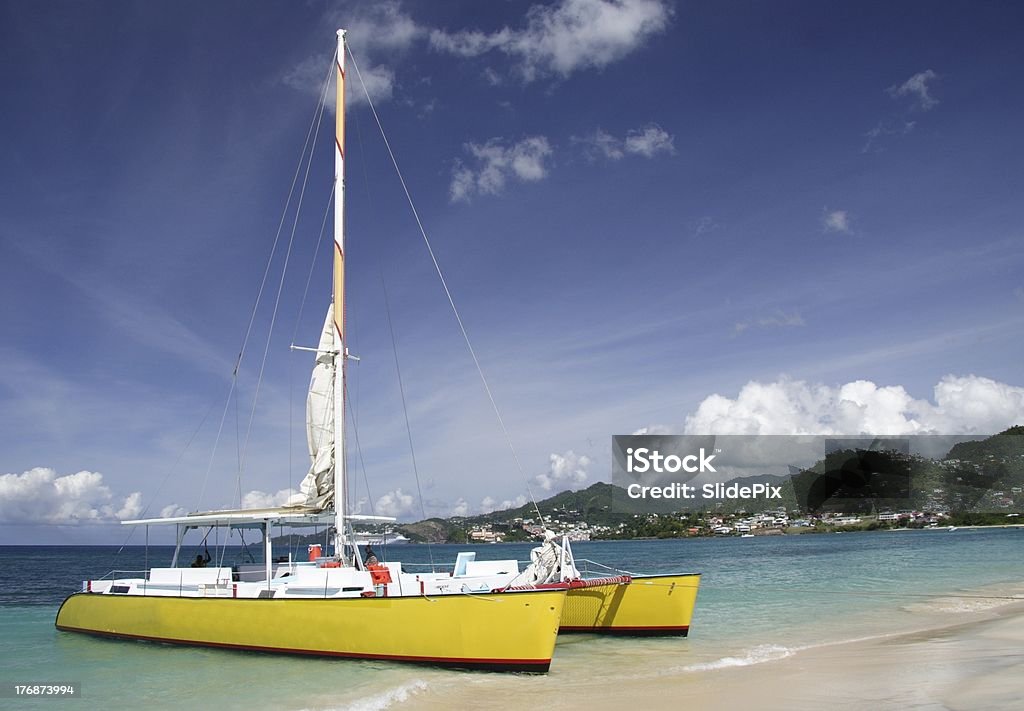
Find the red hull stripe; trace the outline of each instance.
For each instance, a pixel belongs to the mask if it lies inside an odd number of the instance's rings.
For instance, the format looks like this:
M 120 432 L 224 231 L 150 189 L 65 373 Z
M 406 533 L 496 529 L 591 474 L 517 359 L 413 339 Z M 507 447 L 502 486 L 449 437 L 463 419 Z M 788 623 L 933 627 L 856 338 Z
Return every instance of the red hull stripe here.
M 688 626 L 560 626 L 559 633 L 587 633 L 613 635 L 634 636 L 688 636 Z
M 271 647 L 258 645 L 246 645 L 212 642 L 190 641 L 143 635 L 125 634 L 65 626 L 56 626 L 63 631 L 80 632 L 104 637 L 141 640 L 164 643 L 277 653 L 298 654 L 306 655 L 407 662 L 422 664 L 490 669 L 517 669 L 545 671 L 549 668 L 552 659 L 502 659 L 447 657 L 432 657 L 344 652 Z
M 639 631 L 684 631 L 688 630 L 688 626 L 622 626 L 618 625 L 602 626 L 563 626 L 559 627 L 560 631 L 569 630 L 574 631 L 595 630 L 599 631 L 606 630 Z

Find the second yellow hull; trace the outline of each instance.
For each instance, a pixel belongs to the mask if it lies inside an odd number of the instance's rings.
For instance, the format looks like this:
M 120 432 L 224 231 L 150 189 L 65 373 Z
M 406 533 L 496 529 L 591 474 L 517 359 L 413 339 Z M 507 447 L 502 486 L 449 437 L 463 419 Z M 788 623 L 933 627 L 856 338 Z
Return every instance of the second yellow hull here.
M 253 599 L 166 597 L 78 593 L 66 599 L 57 615 L 57 629 L 113 637 L 248 650 L 412 662 L 460 668 L 545 672 L 549 669 L 565 599 L 565 591 L 554 591 L 427 597 L 320 599 Z
M 687 636 L 690 626 L 700 581 L 700 574 L 635 576 L 627 583 L 617 582 L 573 588 L 568 591 L 560 628 L 564 632 L 588 632 L 633 635 L 666 635 Z

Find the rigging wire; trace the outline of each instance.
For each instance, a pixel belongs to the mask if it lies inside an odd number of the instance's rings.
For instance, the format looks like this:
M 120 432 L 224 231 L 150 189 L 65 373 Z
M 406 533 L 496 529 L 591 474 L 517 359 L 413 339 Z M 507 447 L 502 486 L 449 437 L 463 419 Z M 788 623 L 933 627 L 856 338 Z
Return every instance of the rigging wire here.
M 374 214 L 373 197 L 367 172 L 359 112 L 354 112 L 353 117 L 359 149 L 357 154 L 363 175 L 362 184 L 369 214 Z M 352 378 L 354 386 L 354 394 L 349 386 L 347 371 L 345 382 L 345 396 L 346 402 L 350 403 L 351 417 L 354 430 L 357 426 L 360 412 L 361 372 L 357 365 L 361 362 L 356 360 L 356 368 Z M 356 309 L 347 309 L 345 314 L 346 322 L 346 335 L 351 337 L 346 339 L 358 343 L 359 326 Z M 375 515 L 373 503 L 373 494 L 370 488 L 361 449 L 357 453 L 362 471 L 364 484 L 366 488 L 367 498 L 370 503 L 371 515 Z
M 305 193 L 312 164 L 313 152 L 311 148 L 308 158 L 298 199 L 276 294 L 266 341 L 253 398 L 253 404 L 249 416 L 245 438 L 242 449 L 237 478 L 238 500 L 241 507 L 241 480 L 255 416 L 258 398 L 265 370 L 284 285 L 290 260 Z M 325 106 L 326 85 L 321 98 L 315 132 L 312 142 L 314 146 L 322 123 L 322 118 Z
M 318 257 L 320 253 L 320 249 L 326 230 L 326 226 L 330 215 L 330 211 L 334 198 L 334 191 L 332 190 L 329 195 L 321 226 L 320 232 L 316 243 L 301 300 L 292 336 L 292 345 L 295 343 L 303 314 Z
M 276 252 L 277 248 L 290 207 L 299 175 L 308 149 L 311 153 L 310 143 L 314 128 L 318 125 L 333 70 L 333 63 L 326 74 L 320 93 L 320 101 L 314 111 L 311 121 L 284 205 L 264 272 L 241 346 L 232 373 L 231 383 L 213 447 L 200 491 L 196 509 L 199 510 L 203 499 L 231 401 L 237 387 L 239 370 L 245 354 Z
M 349 385 L 347 377 L 345 381 L 345 400 L 351 403 L 351 420 L 356 443 L 356 452 L 366 492 L 371 515 L 376 516 L 373 493 L 370 486 L 364 458 L 358 436 L 358 422 L 360 410 L 361 375 L 358 366 L 361 361 L 356 361 L 357 368 L 352 379 L 354 383 L 354 395 Z M 353 116 L 359 150 L 357 154 L 363 175 L 362 185 L 369 214 L 374 214 L 373 194 L 370 188 L 371 184 L 369 180 L 359 113 L 355 112 Z M 358 342 L 358 323 L 356 310 L 351 310 L 346 313 L 346 325 L 347 333 L 351 333 L 353 341 Z M 385 529 L 381 547 L 381 555 L 387 556 L 387 534 Z
M 210 405 L 197 426 L 188 439 L 172 465 L 168 470 L 148 502 L 137 517 L 144 518 L 169 478 L 176 470 L 181 461 L 202 428 L 215 406 L 215 401 L 211 401 Z M 134 527 L 129 527 L 128 533 L 124 541 L 114 555 L 115 559 L 128 544 L 137 529 Z
M 423 520 L 427 518 L 411 429 L 403 380 L 400 365 L 397 345 L 386 284 L 384 279 L 383 270 L 380 275 L 384 299 L 386 318 L 389 330 L 402 405 L 415 481 Z M 434 561 L 432 553 L 432 547 L 428 542 L 428 553 L 433 571 Z
M 366 86 L 351 48 L 346 44 L 351 59 L 365 96 L 405 195 L 418 228 L 457 322 L 467 348 L 472 359 L 521 477 L 525 483 L 531 500 L 543 525 L 544 520 L 510 435 L 469 337 L 467 331 L 435 254 L 419 214 Z
M 334 198 L 334 191 L 330 190 L 320 230 L 311 261 L 291 338 L 291 346 L 295 345 L 309 291 L 320 250 Z M 288 368 L 289 408 L 288 468 L 289 477 L 288 488 L 292 490 L 294 464 L 293 459 L 294 401 L 295 395 L 293 366 Z M 290 532 L 290 548 L 292 539 Z
M 357 454 L 362 472 L 364 483 L 367 489 L 368 497 L 368 503 L 371 515 L 375 516 L 375 510 L 369 484 L 364 460 L 359 438 L 358 427 L 354 417 L 352 419 L 353 432 L 356 445 Z M 347 384 L 346 386 L 346 398 L 348 394 Z
M 298 334 L 312 281 L 319 255 L 335 196 L 335 191 L 331 189 L 325 207 L 317 240 L 314 249 L 293 329 L 291 340 L 291 344 L 294 348 Z M 292 379 L 292 369 L 289 369 L 289 389 L 290 393 L 289 404 L 289 488 L 291 488 L 292 476 L 292 449 L 293 409 L 294 389 Z

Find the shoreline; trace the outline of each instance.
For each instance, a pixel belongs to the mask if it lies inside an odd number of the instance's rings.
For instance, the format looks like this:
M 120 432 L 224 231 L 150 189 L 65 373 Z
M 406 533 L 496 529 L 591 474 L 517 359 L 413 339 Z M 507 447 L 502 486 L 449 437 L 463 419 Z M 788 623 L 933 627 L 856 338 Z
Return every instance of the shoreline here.
M 985 599 L 995 604 L 978 609 L 943 605 L 923 613 L 915 626 L 894 631 L 865 629 L 865 637 L 787 645 L 754 640 L 711 661 L 694 658 L 691 648 L 662 646 L 643 649 L 638 641 L 592 639 L 579 641 L 596 647 L 597 656 L 570 658 L 566 646 L 546 677 L 509 679 L 474 678 L 467 684 L 439 678 L 402 694 L 414 708 L 443 710 L 479 699 L 479 695 L 513 693 L 525 704 L 542 703 L 552 709 L 590 708 L 610 711 L 639 704 L 657 709 L 688 705 L 694 708 L 785 708 L 791 711 L 830 709 L 897 708 L 942 709 L 1014 708 L 1024 691 L 1024 593 L 1024 583 L 1016 583 L 1012 595 L 983 589 L 968 593 L 951 592 L 948 597 L 953 604 L 962 598 Z
M 765 696 L 785 699 L 788 708 L 817 707 L 826 703 L 832 708 L 862 708 L 874 705 L 897 707 L 974 708 L 995 706 L 1009 708 L 1019 701 L 1022 691 L 1024 660 L 1019 651 L 1024 643 L 1024 599 L 982 612 L 971 613 L 973 619 L 860 640 L 832 643 L 798 650 L 789 656 L 740 669 L 724 669 L 714 685 L 715 703 L 754 703 Z
M 655 706 L 670 693 L 674 702 L 690 702 L 698 708 L 764 705 L 766 699 L 774 699 L 787 709 L 854 708 L 1013 708 L 1024 690 L 1024 659 L 1019 652 L 1024 642 L 1024 600 L 972 615 L 974 619 L 911 631 L 805 647 L 772 659 L 691 670 L 698 680 L 677 680 L 684 683 L 626 684 L 588 703 L 591 708 L 619 708 L 625 703 L 647 702 Z
M 835 533 L 877 533 L 919 531 L 950 532 L 948 525 L 932 528 L 883 528 L 852 531 L 816 531 L 812 529 L 797 529 L 793 531 L 785 531 L 778 528 L 779 533 L 753 533 L 754 538 L 784 535 L 817 535 Z M 710 534 L 704 535 L 670 537 L 598 538 L 574 543 L 586 543 L 674 541 L 696 539 L 720 540 L 741 537 L 734 534 Z M 100 548 L 104 547 L 129 548 L 145 548 L 145 544 L 100 543 L 80 544 L 28 544 L 0 543 L 1 547 L 10 548 L 39 549 L 56 548 L 62 549 L 75 548 Z M 459 542 L 431 543 L 412 541 L 397 545 L 396 547 L 434 545 L 485 547 L 497 546 L 537 544 L 536 540 L 485 542 Z M 954 531 L 965 530 L 991 530 L 1024 528 L 1023 523 L 979 525 L 953 525 Z M 175 543 L 152 543 L 149 547 L 174 547 Z

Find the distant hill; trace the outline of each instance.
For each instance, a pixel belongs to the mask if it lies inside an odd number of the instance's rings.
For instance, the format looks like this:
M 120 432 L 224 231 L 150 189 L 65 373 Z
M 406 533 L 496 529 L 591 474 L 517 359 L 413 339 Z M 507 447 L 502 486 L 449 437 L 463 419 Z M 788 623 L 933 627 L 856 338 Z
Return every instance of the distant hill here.
M 1018 459 L 1024 455 L 1024 426 L 1015 426 L 983 440 L 963 442 L 954 445 L 946 456 L 946 460 L 955 459 L 979 463 L 983 463 L 990 458 L 999 459 Z
M 794 470 L 791 475 L 762 475 L 732 479 L 723 485 L 768 483 L 782 488 L 783 499 L 723 500 L 696 498 L 688 501 L 668 500 L 659 512 L 698 511 L 721 513 L 754 512 L 777 509 L 868 511 L 886 508 L 960 511 L 1007 510 L 1007 497 L 1012 496 L 1015 506 L 1024 502 L 1019 492 L 1024 482 L 1024 426 L 1015 426 L 984 440 L 958 443 L 946 455 L 945 460 L 958 460 L 960 464 L 947 464 L 928 459 L 889 452 L 846 451 L 833 453 L 808 470 Z M 469 528 L 489 524 L 499 528 L 516 519 L 537 519 L 538 508 L 546 521 L 566 523 L 584 521 L 590 525 L 615 527 L 622 523 L 632 524 L 653 510 L 650 504 L 629 498 L 625 489 L 608 483 L 598 482 L 578 491 L 563 491 L 533 504 L 468 517 L 434 518 L 407 524 L 387 525 L 416 542 L 465 542 Z M 302 545 L 325 540 L 323 532 L 317 535 L 281 537 L 280 541 L 291 541 Z M 508 526 L 506 541 L 526 537 L 518 529 Z M 909 494 L 903 487 L 905 473 L 909 465 L 911 486 Z M 385 525 L 365 527 L 379 532 Z
M 626 508 L 618 507 L 613 511 L 613 501 L 616 505 L 620 496 L 625 497 L 625 492 L 622 488 L 603 482 L 598 482 L 585 489 L 574 491 L 567 490 L 537 502 L 536 508 L 532 502 L 520 507 L 492 512 L 462 519 L 467 523 L 474 524 L 489 523 L 519 518 L 536 520 L 538 507 L 545 517 L 572 516 L 574 511 L 581 519 L 593 524 L 607 524 L 618 521 L 621 517 L 630 517 L 636 513 L 641 513 L 646 509 L 631 502 Z

